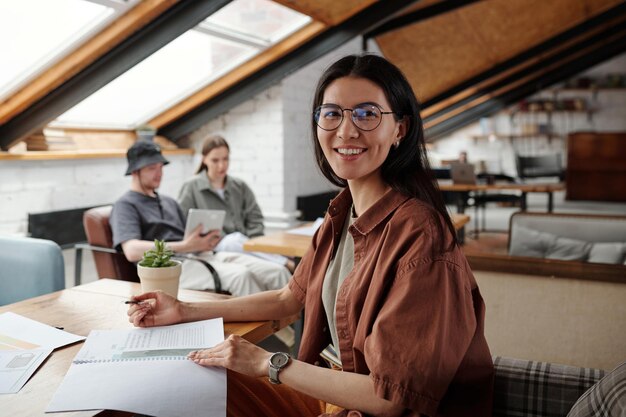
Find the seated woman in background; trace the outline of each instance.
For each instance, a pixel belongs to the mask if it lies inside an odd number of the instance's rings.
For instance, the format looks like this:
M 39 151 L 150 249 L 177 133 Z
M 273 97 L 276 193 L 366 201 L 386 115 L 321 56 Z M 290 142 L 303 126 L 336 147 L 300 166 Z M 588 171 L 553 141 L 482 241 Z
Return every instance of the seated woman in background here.
M 224 210 L 226 214 L 223 227 L 224 234 L 214 251 L 244 252 L 243 243 L 251 237 L 263 235 L 264 231 L 263 215 L 252 191 L 248 185 L 242 180 L 227 174 L 229 166 L 230 149 L 226 140 L 218 135 L 210 135 L 204 142 L 202 148 L 202 160 L 195 176 L 185 182 L 180 190 L 178 201 L 185 214 L 192 208 L 218 210 Z M 292 260 L 283 256 L 254 252 L 250 254 L 284 265 L 292 272 L 295 266 Z
M 199 365 L 227 367 L 227 415 L 232 416 L 310 417 L 334 412 L 338 416 L 491 417 L 493 380 L 493 362 L 484 334 L 485 307 L 479 289 L 456 238 L 455 231 L 427 162 L 419 105 L 409 83 L 398 68 L 380 56 L 366 55 L 344 57 L 327 69 L 317 85 L 311 115 L 313 143 L 319 168 L 332 183 L 345 188 L 331 203 L 324 220 L 287 287 L 250 296 L 203 303 L 183 303 L 159 291 L 132 297 L 143 302 L 129 307 L 129 319 L 135 326 L 146 327 L 220 317 L 226 322 L 282 319 L 304 311 L 304 327 L 298 361 L 281 352 L 273 354 L 233 334 L 215 347 L 190 353 L 188 357 Z M 338 353 L 333 370 L 316 365 L 333 350 Z

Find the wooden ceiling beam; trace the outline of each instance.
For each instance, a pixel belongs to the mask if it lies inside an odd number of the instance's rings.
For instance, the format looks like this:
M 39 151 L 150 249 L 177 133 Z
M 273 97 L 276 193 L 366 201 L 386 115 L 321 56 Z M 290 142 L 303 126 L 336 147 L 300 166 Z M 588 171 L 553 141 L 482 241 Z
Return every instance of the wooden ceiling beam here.
M 443 1 L 394 18 L 370 31 L 365 33 L 363 36 L 365 42 L 370 39 L 387 33 L 392 31 L 401 29 L 406 26 L 414 24 L 449 12 L 482 0 L 457 0 L 455 1 Z
M 152 126 L 160 128 L 174 121 L 193 109 L 222 92 L 227 90 L 272 62 L 282 57 L 326 30 L 327 26 L 320 22 L 313 22 L 304 28 L 275 45 L 269 48 L 240 66 L 234 69 L 205 87 L 171 107 L 148 122 Z
M 562 44 L 556 46 L 549 50 L 543 50 L 543 48 L 531 58 L 524 60 L 511 62 L 503 68 L 501 72 L 496 71 L 492 77 L 484 79 L 477 83 L 473 84 L 450 97 L 432 104 L 430 100 L 423 104 L 424 108 L 421 115 L 425 120 L 443 114 L 474 100 L 487 92 L 492 91 L 505 80 L 504 83 L 514 82 L 516 77 L 526 69 L 540 64 L 550 57 L 584 40 L 601 32 L 605 32 L 608 27 L 618 27 L 618 25 L 626 23 L 626 13 L 609 23 L 596 27 L 591 27 L 588 32 L 581 34 L 574 38 L 564 40 Z
M 626 3 L 623 2 L 597 15 L 590 18 L 582 23 L 530 48 L 499 64 L 450 88 L 434 97 L 424 102 L 423 107 L 428 108 L 482 82 L 490 79 L 525 62 L 543 54 L 548 51 L 598 27 L 600 27 L 615 18 L 626 14 Z
M 611 30 L 575 45 L 569 55 L 560 61 L 547 66 L 544 70 L 524 76 L 514 84 L 512 89 L 508 86 L 498 91 L 494 91 L 478 99 L 473 103 L 445 115 L 440 120 L 431 119 L 425 123 L 427 140 L 431 141 L 469 124 L 483 117 L 505 108 L 530 95 L 539 90 L 569 78 L 591 67 L 626 51 L 626 29 L 616 28 L 611 28 Z
M 413 4 L 418 0 L 387 0 L 376 2 L 336 26 L 331 27 L 308 41 L 243 78 L 226 90 L 219 92 L 202 104 L 191 110 L 172 122 L 160 128 L 159 133 L 174 141 L 178 140 L 229 109 L 245 101 L 279 81 L 287 75 L 342 45 L 365 31 L 385 22 L 389 18 Z

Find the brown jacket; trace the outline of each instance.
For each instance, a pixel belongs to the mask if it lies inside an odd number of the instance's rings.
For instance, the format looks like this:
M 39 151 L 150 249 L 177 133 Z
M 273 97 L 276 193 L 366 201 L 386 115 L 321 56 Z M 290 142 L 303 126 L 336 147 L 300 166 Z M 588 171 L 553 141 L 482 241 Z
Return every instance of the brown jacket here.
M 484 336 L 484 304 L 466 259 L 447 230 L 442 237 L 435 224 L 441 219 L 432 207 L 392 190 L 359 217 L 349 229 L 355 244 L 354 267 L 338 290 L 336 309 L 337 330 L 340 341 L 340 352 L 344 371 L 371 375 L 378 396 L 407 407 L 407 416 L 491 416 L 493 373 L 492 359 Z M 322 285 L 327 267 L 340 238 L 343 225 L 352 203 L 349 190 L 344 190 L 330 205 L 324 222 L 314 237 L 312 246 L 304 257 L 289 284 L 291 290 L 305 306 L 304 331 L 298 358 L 309 363 L 317 362 L 321 351 L 331 342 L 321 298 Z

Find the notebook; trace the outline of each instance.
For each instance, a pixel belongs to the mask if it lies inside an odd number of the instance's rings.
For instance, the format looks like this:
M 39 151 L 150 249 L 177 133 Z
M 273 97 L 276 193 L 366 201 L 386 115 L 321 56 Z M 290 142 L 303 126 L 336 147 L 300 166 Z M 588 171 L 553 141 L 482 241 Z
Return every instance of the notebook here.
M 66 375 L 47 408 L 45 412 L 88 410 L 98 409 L 117 410 L 149 415 L 179 417 L 226 415 L 226 371 L 222 368 L 209 368 L 201 366 L 186 358 L 189 351 L 213 346 L 223 340 L 223 321 L 219 318 L 190 323 L 139 329 L 94 330 L 90 333 L 84 345 L 74 359 Z
M 451 177 L 454 184 L 477 184 L 476 176 L 474 171 L 474 167 L 471 163 L 452 162 L 451 165 Z

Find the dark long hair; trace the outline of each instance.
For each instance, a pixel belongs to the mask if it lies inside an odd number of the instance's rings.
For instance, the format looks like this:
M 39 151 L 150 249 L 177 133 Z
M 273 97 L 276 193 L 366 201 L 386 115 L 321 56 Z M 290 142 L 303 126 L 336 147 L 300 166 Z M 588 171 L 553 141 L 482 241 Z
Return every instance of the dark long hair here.
M 202 155 L 203 157 L 200 165 L 195 174 L 197 174 L 208 169 L 208 168 L 204 162 L 204 157 L 212 150 L 221 147 L 226 147 L 230 151 L 229 146 L 227 142 L 222 136 L 218 135 L 210 135 L 204 140 L 202 148 Z
M 406 119 L 408 124 L 407 132 L 396 149 L 392 148 L 381 167 L 381 173 L 383 181 L 400 193 L 423 201 L 432 206 L 442 217 L 456 242 L 456 233 L 427 158 L 419 103 L 408 81 L 398 68 L 384 58 L 376 55 L 365 54 L 363 55 L 351 55 L 341 58 L 329 67 L 320 78 L 314 96 L 313 111 L 323 103 L 323 96 L 326 89 L 332 82 L 340 78 L 349 76 L 367 79 L 380 87 L 391 105 L 396 121 Z M 317 137 L 317 126 L 312 116 L 312 138 L 317 163 L 324 176 L 332 183 L 340 187 L 347 187 L 347 181 L 337 176 L 326 159 Z M 438 221 L 439 232 L 443 235 L 443 225 Z

